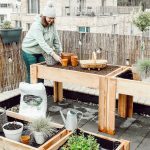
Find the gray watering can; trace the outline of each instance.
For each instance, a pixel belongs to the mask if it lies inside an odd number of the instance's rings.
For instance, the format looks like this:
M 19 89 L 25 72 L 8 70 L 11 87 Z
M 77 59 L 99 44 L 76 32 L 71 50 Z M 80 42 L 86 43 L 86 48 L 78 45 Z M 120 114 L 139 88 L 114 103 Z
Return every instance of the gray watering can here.
M 69 110 L 67 113 L 67 117 L 65 118 L 61 110 L 60 109 L 60 113 L 64 123 L 67 130 L 71 131 L 75 131 L 73 130 L 77 129 L 78 125 L 81 120 L 83 116 L 83 113 L 78 111 L 78 112 L 74 110 Z M 77 116 L 80 114 L 81 115 L 79 119 L 77 119 Z

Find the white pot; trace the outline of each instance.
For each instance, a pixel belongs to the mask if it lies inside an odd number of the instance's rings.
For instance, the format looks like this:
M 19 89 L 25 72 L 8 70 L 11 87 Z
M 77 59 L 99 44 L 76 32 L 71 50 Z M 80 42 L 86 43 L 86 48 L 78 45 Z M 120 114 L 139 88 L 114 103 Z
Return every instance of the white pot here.
M 46 141 L 45 140 L 44 136 L 42 132 L 36 132 L 36 131 L 32 134 L 34 134 L 34 137 L 37 144 L 42 144 Z
M 4 129 L 4 126 L 10 123 L 14 123 L 12 122 L 7 122 L 9 123 L 5 123 L 2 128 L 3 128 L 3 132 L 4 132 L 6 138 L 11 139 L 15 141 L 20 141 L 20 139 L 23 129 L 23 124 L 20 122 L 15 122 L 16 124 L 21 125 L 21 128 L 14 130 L 8 130 Z

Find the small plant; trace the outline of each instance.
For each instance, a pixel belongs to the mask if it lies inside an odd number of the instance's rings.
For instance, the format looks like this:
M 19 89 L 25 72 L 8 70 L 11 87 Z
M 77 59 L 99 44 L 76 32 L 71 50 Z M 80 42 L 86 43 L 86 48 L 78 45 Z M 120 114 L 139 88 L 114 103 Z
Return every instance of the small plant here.
M 145 59 L 143 60 L 139 60 L 137 63 L 137 68 L 141 75 L 143 75 L 144 78 L 150 77 L 150 59 Z
M 1 29 L 11 29 L 12 28 L 11 23 L 10 21 L 4 21 L 1 27 L 3 28 Z
M 33 132 L 38 132 L 42 133 L 44 137 L 46 137 L 52 135 L 54 133 L 55 129 L 51 127 L 53 126 L 50 125 L 51 119 L 49 118 L 41 118 L 43 117 L 36 119 L 31 123 L 30 123 L 29 127 L 30 125 L 30 130 Z
M 61 149 L 62 150 L 99 150 L 99 145 L 96 140 L 93 136 L 89 135 L 86 137 L 85 137 L 83 133 L 79 135 L 75 134 L 70 137 L 67 142 Z
M 144 56 L 144 53 L 145 47 L 144 43 L 143 34 L 148 28 L 149 26 L 150 28 L 150 12 L 145 12 L 141 11 L 137 14 L 139 15 L 136 15 L 133 19 L 133 24 L 137 26 L 140 31 L 142 32 L 141 43 L 141 57 L 143 60 Z

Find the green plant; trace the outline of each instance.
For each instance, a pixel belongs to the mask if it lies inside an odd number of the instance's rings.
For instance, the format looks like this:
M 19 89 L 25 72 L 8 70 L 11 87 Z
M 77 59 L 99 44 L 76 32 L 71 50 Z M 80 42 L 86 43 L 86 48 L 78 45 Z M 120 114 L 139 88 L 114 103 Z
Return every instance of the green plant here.
M 85 138 L 84 134 L 76 135 L 78 134 L 73 134 L 68 140 L 66 144 L 60 149 L 63 150 L 99 150 L 99 145 L 96 140 L 93 136 L 89 135 L 86 137 Z
M 141 75 L 144 75 L 144 79 L 145 78 L 150 76 L 150 59 L 142 59 L 144 60 L 139 60 L 137 63 L 137 68 Z
M 34 121 L 30 123 L 29 126 L 31 131 L 33 132 L 37 131 L 35 132 L 41 132 L 45 137 L 48 136 L 52 135 L 55 131 L 55 129 L 50 125 L 51 119 L 49 118 L 44 118 L 42 117 L 34 120 L 32 120 Z
M 10 21 L 4 21 L 1 27 L 4 29 L 11 29 L 12 28 L 11 23 Z
M 148 28 L 149 26 L 150 28 L 150 12 L 146 12 L 140 11 L 133 19 L 133 24 L 137 26 L 140 31 L 142 32 L 141 43 L 141 54 L 142 60 L 144 57 L 144 53 L 145 47 L 144 43 L 143 34 Z

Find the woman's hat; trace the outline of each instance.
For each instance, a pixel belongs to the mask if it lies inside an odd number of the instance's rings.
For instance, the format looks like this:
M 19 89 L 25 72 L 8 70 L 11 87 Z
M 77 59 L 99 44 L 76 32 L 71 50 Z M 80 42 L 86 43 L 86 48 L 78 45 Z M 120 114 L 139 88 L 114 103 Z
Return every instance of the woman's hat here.
M 48 1 L 46 6 L 45 7 L 43 12 L 43 16 L 45 16 L 55 18 L 56 16 L 56 10 L 55 9 L 52 1 Z

